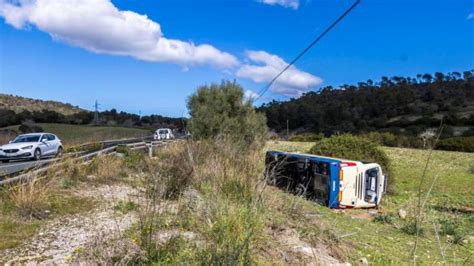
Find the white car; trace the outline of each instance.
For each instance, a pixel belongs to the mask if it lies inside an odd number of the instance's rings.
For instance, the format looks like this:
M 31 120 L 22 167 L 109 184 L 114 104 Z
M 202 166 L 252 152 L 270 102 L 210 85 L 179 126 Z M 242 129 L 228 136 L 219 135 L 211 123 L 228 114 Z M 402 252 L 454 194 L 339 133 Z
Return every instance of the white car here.
M 9 144 L 4 145 L 0 147 L 0 161 L 5 163 L 15 159 L 26 159 L 39 160 L 42 158 L 55 156 L 60 157 L 63 152 L 63 146 L 60 139 L 56 135 L 48 133 L 31 133 L 17 136 L 14 140 L 10 141 Z
M 156 130 L 154 134 L 154 140 L 167 140 L 174 139 L 174 134 L 173 134 L 171 129 L 167 128 L 161 128 L 157 130 Z

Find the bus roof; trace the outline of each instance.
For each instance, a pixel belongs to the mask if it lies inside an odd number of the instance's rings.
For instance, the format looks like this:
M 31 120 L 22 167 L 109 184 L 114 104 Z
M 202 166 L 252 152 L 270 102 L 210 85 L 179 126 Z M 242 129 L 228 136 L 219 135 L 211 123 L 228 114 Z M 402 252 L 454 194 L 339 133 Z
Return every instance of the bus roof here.
M 270 150 L 266 152 L 269 152 L 278 153 L 286 155 L 290 155 L 298 157 L 303 157 L 301 158 L 307 157 L 314 158 L 323 159 L 324 161 L 337 163 L 346 162 L 360 163 L 364 164 L 363 162 L 359 161 L 350 160 L 337 158 L 324 156 L 312 154 L 300 153 L 288 152 L 272 150 Z

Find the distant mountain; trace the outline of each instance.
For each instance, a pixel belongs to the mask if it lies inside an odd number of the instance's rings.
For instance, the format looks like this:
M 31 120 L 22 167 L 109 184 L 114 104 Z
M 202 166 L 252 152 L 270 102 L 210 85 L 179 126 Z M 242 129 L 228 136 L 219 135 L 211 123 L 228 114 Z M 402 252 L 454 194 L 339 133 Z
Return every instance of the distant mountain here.
M 55 101 L 49 101 L 27 98 L 19 96 L 9 95 L 0 93 L 0 109 L 9 110 L 13 111 L 16 113 L 20 113 L 24 111 L 35 112 L 40 112 L 44 110 L 53 111 L 66 116 L 76 114 L 87 110 L 85 110 L 67 103 L 63 103 Z

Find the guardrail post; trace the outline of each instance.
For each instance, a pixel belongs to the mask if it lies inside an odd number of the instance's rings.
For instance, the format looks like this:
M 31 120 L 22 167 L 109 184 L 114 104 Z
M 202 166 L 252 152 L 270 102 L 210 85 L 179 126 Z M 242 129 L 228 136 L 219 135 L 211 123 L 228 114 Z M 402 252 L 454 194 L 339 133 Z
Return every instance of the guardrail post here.
M 149 157 L 152 158 L 153 156 L 153 142 L 151 142 L 149 146 Z

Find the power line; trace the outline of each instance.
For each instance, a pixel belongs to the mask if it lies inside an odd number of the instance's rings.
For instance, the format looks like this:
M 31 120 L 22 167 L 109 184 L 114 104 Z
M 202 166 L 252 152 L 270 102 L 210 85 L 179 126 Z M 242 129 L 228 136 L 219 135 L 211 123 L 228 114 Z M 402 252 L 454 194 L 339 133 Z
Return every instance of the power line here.
M 261 98 L 279 77 L 293 65 L 308 51 L 317 43 L 342 20 L 362 1 L 358 0 L 341 15 L 324 31 L 300 53 L 280 72 L 271 80 L 269 84 L 265 87 L 258 93 L 258 97 L 255 100 L 255 101 Z

